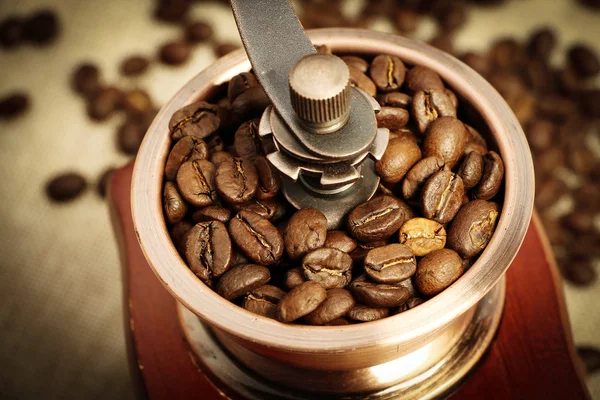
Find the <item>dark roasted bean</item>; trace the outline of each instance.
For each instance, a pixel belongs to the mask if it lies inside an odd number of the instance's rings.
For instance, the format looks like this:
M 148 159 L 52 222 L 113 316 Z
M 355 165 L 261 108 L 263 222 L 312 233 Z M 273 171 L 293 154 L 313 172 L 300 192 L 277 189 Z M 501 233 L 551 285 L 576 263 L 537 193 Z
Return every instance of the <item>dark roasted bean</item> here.
M 261 116 L 266 107 L 270 104 L 270 100 L 261 86 L 257 86 L 249 89 L 238 95 L 232 103 L 231 108 L 232 115 L 238 120 L 242 121 Z
M 359 70 L 360 72 L 365 73 L 367 72 L 369 68 L 369 64 L 367 61 L 360 57 L 354 56 L 344 56 L 340 58 L 346 63 L 348 67 L 353 67 Z
M 466 155 L 457 172 L 457 174 L 463 182 L 465 190 L 468 190 L 472 188 L 477 185 L 483 175 L 484 163 L 482 155 L 479 152 L 473 151 Z
M 213 278 L 218 277 L 225 273 L 231 265 L 232 249 L 231 241 L 227 231 L 227 227 L 222 223 L 217 221 L 198 222 L 186 235 L 185 255 L 189 266 L 193 273 L 197 276 L 204 282 L 208 284 L 212 283 Z
M 64 173 L 53 178 L 46 184 L 46 193 L 51 200 L 58 202 L 66 202 L 74 199 L 83 193 L 87 186 L 85 178 L 78 173 L 70 172 L 68 173 Z
M 407 109 L 411 106 L 413 100 L 412 97 L 404 93 L 396 92 L 392 92 L 390 93 L 386 93 L 382 95 L 378 96 L 378 100 L 381 106 L 385 106 L 396 107 Z
M 351 276 L 352 258 L 346 253 L 337 249 L 324 247 L 307 252 L 302 261 L 303 274 L 305 279 L 317 282 L 327 289 L 334 288 L 343 288 L 350 282 Z
M 264 156 L 259 156 L 254 159 L 254 164 L 258 174 L 258 187 L 256 193 L 256 198 L 259 200 L 264 200 L 272 198 L 278 194 L 280 186 L 280 179 L 278 174 L 272 167 L 269 161 Z
M 416 260 L 414 255 L 409 247 L 398 243 L 395 243 L 369 250 L 364 260 L 364 265 L 365 271 L 373 281 L 383 283 L 397 283 L 410 277 L 415 273 L 416 267 Z
M 421 196 L 421 204 L 424 216 L 427 218 L 435 220 L 442 224 L 450 222 L 455 216 L 461 207 L 464 193 L 465 192 L 462 180 L 458 175 L 446 170 L 442 170 L 431 176 L 424 185 Z
M 183 163 L 180 167 L 177 173 L 176 179 L 179 190 L 184 199 L 194 206 L 201 207 L 212 205 L 216 195 L 214 183 L 215 166 L 207 160 L 195 160 Z
M 254 74 L 250 72 L 244 72 L 235 76 L 229 81 L 227 93 L 227 97 L 231 103 L 242 93 L 251 88 L 259 86 L 258 82 Z M 255 123 L 258 125 L 258 122 Z M 244 126 L 245 124 L 241 125 Z
M 226 299 L 231 300 L 247 294 L 264 285 L 270 280 L 270 273 L 268 269 L 262 265 L 250 264 L 242 264 L 232 268 L 223 275 L 218 281 L 216 287 L 216 292 Z
M 94 95 L 89 100 L 87 106 L 87 113 L 92 119 L 100 121 L 108 118 L 122 106 L 123 95 L 122 91 L 114 87 L 106 87 L 95 91 Z
M 253 119 L 242 124 L 237 130 L 234 137 L 234 145 L 235 153 L 242 158 L 253 158 L 263 154 L 262 148 L 258 134 L 258 129 L 259 119 Z
M 495 196 L 495 194 L 499 191 L 504 175 L 504 167 L 501 157 L 495 152 L 490 150 L 484 157 L 484 163 L 483 174 L 479 183 L 474 190 L 473 197 L 479 199 L 488 200 Z
M 440 117 L 448 116 L 449 117 L 456 117 L 456 107 L 451 99 L 444 90 L 434 89 L 423 91 L 419 91 L 413 96 L 412 107 L 412 115 L 420 132 L 424 134 L 430 123 Z
M 391 130 L 396 130 L 404 127 L 408 123 L 410 116 L 407 110 L 402 108 L 382 106 L 380 111 L 376 114 L 377 126 L 381 128 L 387 128 Z
M 144 73 L 148 69 L 150 62 L 147 57 L 142 56 L 138 55 L 134 55 L 124 59 L 119 68 L 121 75 L 131 77 L 138 76 Z
M 413 95 L 419 91 L 434 89 L 444 90 L 444 85 L 439 75 L 434 71 L 429 68 L 422 66 L 416 66 L 409 70 L 406 76 L 405 86 L 409 95 Z
M 285 296 L 285 292 L 277 287 L 270 285 L 263 285 L 250 292 L 243 300 L 242 307 L 247 310 L 256 314 L 269 318 L 275 319 L 277 305 L 281 299 Z
M 185 136 L 193 136 L 199 139 L 203 139 L 214 133 L 219 127 L 220 121 L 217 115 L 217 107 L 204 101 L 200 101 L 186 106 L 175 112 L 172 117 L 169 123 L 169 129 L 174 140 L 178 140 Z
M 414 214 L 410 207 L 400 200 L 391 196 L 383 195 L 374 198 L 358 206 L 348 214 L 348 229 L 352 236 L 361 241 L 366 242 L 371 242 L 379 240 L 386 239 L 396 232 L 406 220 L 412 218 Z
M 185 136 L 174 145 L 169 154 L 165 166 L 165 179 L 172 181 L 176 180 L 177 172 L 184 162 L 204 159 L 208 158 L 208 148 L 205 142 L 202 140 L 192 136 Z
M 195 21 L 188 24 L 185 29 L 185 35 L 187 42 L 195 44 L 200 43 L 206 41 L 212 37 L 213 33 L 213 29 L 211 25 L 206 22 L 202 21 Z
M 405 199 L 411 199 L 421 192 L 422 187 L 431 176 L 444 168 L 444 162 L 439 157 L 431 156 L 422 159 L 415 164 L 407 173 L 402 183 L 402 193 Z
M 307 315 L 317 309 L 325 300 L 327 296 L 326 290 L 319 284 L 311 281 L 307 281 L 298 286 L 293 289 L 278 303 L 276 316 L 278 320 L 282 322 L 290 322 Z
M 191 49 L 189 45 L 186 41 L 182 40 L 177 40 L 168 42 L 161 46 L 159 50 L 159 58 L 164 64 L 169 65 L 175 66 L 183 64 L 187 62 L 190 57 L 191 53 Z
M 353 67 L 349 67 L 350 78 L 349 79 L 351 85 L 359 88 L 365 91 L 369 95 L 375 97 L 377 89 L 374 82 L 366 75 L 358 69 Z
M 172 224 L 176 223 L 182 220 L 185 216 L 187 212 L 187 205 L 179 193 L 176 186 L 173 182 L 166 182 L 163 193 L 163 202 L 165 214 L 167 221 Z
M 214 165 L 218 167 L 222 162 L 229 161 L 233 161 L 233 157 L 230 153 L 223 151 L 214 151 L 216 152 L 212 152 L 210 156 L 210 160 Z
M 227 224 L 231 218 L 231 212 L 229 209 L 217 206 L 208 206 L 194 212 L 191 219 L 195 222 L 202 222 L 215 220 L 220 222 L 224 224 Z
M 336 230 L 327 232 L 326 241 L 325 239 L 324 247 L 335 248 L 344 252 L 349 253 L 353 251 L 357 246 L 356 240 L 352 238 L 347 234 L 343 231 L 339 230 Z
M 286 253 L 291 260 L 296 260 L 301 258 L 309 251 L 323 246 L 326 239 L 328 222 L 324 214 L 319 210 L 312 208 L 305 208 L 296 212 L 290 219 L 284 234 Z
M 395 307 L 402 304 L 408 300 L 410 296 L 409 291 L 407 288 L 401 286 L 388 284 L 381 284 L 364 281 L 355 281 L 349 286 L 350 290 L 359 303 L 374 307 L 380 308 L 387 307 Z
M 421 150 L 415 142 L 407 138 L 398 138 L 390 141 L 382 158 L 376 162 L 376 170 L 383 181 L 392 183 L 399 182 L 416 162 L 420 160 L 422 156 Z
M 217 169 L 214 178 L 216 189 L 222 199 L 233 204 L 241 204 L 251 199 L 256 192 L 258 185 L 258 176 L 257 171 L 253 164 L 250 160 L 246 159 L 235 158 L 234 160 L 221 163 Z
M 32 14 L 25 22 L 23 28 L 23 35 L 25 39 L 38 45 L 45 45 L 53 41 L 59 33 L 60 28 L 58 19 L 54 11 L 47 9 L 43 9 Z
M 270 265 L 276 263 L 281 258 L 284 246 L 282 237 L 277 229 L 268 220 L 253 212 L 242 210 L 229 222 L 229 231 L 232 238 L 235 243 L 248 258 L 264 265 Z
M 457 280 L 463 274 L 462 259 L 455 251 L 448 249 L 440 249 L 428 254 L 419 261 L 414 279 L 417 288 L 419 292 L 427 296 L 432 296 L 441 292 Z
M 482 252 L 489 242 L 491 238 L 495 228 L 499 211 L 499 206 L 495 203 L 482 200 L 474 200 L 463 206 L 454 219 L 447 236 L 447 246 L 456 251 L 464 258 L 470 258 L 475 256 Z
M 436 156 L 443 160 L 448 168 L 452 169 L 458 162 L 462 156 L 468 140 L 468 133 L 463 123 L 453 117 L 440 117 L 430 123 L 425 135 L 425 140 L 423 144 L 423 156 L 427 157 L 432 156 Z
M 276 222 L 282 218 L 285 214 L 287 210 L 283 203 L 278 200 L 273 198 L 274 199 L 256 200 L 252 200 L 246 203 L 239 205 L 233 208 L 238 208 L 256 213 L 272 222 Z
M 375 248 L 384 246 L 387 244 L 385 240 L 378 240 L 380 241 L 375 241 L 367 243 L 358 243 L 357 248 L 350 253 L 351 258 L 352 258 L 354 263 L 363 265 L 362 264 L 366 255 L 370 250 Z
M 354 298 L 352 296 L 347 290 L 339 288 L 328 289 L 326 299 L 312 312 L 304 317 L 305 322 L 311 325 L 322 325 L 327 324 L 344 316 L 355 304 Z
M 301 267 L 296 267 L 288 270 L 285 275 L 284 280 L 284 286 L 289 290 L 290 290 L 302 284 L 305 280 L 304 281 L 303 271 Z
M 86 96 L 91 96 L 99 89 L 101 84 L 100 79 L 100 70 L 95 64 L 89 63 L 82 63 L 74 71 L 71 80 L 71 86 L 76 92 Z

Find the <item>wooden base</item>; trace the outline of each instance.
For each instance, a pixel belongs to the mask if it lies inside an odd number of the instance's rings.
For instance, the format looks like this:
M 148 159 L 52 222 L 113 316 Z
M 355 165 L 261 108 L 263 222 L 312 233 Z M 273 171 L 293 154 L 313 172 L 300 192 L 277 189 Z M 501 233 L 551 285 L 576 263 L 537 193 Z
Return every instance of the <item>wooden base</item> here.
M 581 377 L 582 373 L 575 362 L 575 353 L 559 276 L 546 238 L 535 216 L 519 253 L 506 274 L 507 282 L 506 301 L 503 319 L 497 336 L 487 355 L 466 381 L 453 395 L 451 399 L 568 399 L 573 400 L 588 399 L 589 395 Z M 133 165 L 129 164 L 115 172 L 112 178 L 109 194 L 112 222 L 120 247 L 123 270 L 126 328 L 133 376 L 140 394 L 151 399 L 180 399 L 199 398 L 211 400 L 227 397 L 214 387 L 198 367 L 178 323 L 175 300 L 156 278 L 146 261 L 138 243 L 132 220 L 130 204 L 130 188 Z

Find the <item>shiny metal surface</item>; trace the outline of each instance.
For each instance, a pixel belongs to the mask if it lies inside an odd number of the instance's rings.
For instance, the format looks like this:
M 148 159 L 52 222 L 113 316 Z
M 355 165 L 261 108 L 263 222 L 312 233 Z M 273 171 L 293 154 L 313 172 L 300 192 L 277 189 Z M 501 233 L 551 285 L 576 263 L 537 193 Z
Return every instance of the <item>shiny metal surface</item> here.
M 449 332 L 416 351 L 389 362 L 367 368 L 348 371 L 318 371 L 293 368 L 250 353 L 222 332 L 214 332 L 194 314 L 182 306 L 178 307 L 180 323 L 200 366 L 209 376 L 215 378 L 216 387 L 223 385 L 248 399 L 323 399 L 332 397 L 337 392 L 343 392 L 346 399 L 429 399 L 447 393 L 461 381 L 482 356 L 490 344 L 500 321 L 505 296 L 505 280 L 501 280 L 477 305 L 467 324 L 457 332 Z M 226 351 L 219 345 L 219 341 L 224 344 Z M 451 336 L 450 343 L 444 343 Z M 242 367 L 236 360 L 241 360 Z

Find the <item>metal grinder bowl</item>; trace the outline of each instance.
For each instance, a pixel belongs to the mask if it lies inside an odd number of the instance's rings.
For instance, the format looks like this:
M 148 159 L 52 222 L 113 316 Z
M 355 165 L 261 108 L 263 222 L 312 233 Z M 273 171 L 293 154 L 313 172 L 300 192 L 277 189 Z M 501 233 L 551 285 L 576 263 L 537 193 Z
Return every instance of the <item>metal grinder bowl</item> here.
M 458 341 L 473 318 L 479 302 L 500 281 L 522 244 L 533 210 L 534 186 L 533 165 L 527 142 L 517 119 L 500 95 L 478 74 L 460 61 L 426 44 L 394 35 L 366 30 L 335 28 L 307 31 L 314 44 L 328 44 L 334 52 L 369 56 L 388 54 L 397 56 L 407 64 L 426 66 L 438 72 L 447 86 L 478 113 L 489 129 L 488 142 L 501 156 L 505 165 L 505 187 L 501 214 L 491 241 L 477 260 L 459 280 L 441 293 L 414 309 L 377 321 L 353 325 L 321 327 L 283 324 L 251 313 L 222 298 L 193 274 L 179 255 L 170 238 L 163 215 L 162 198 L 163 170 L 171 144 L 168 122 L 174 112 L 184 106 L 200 99 L 209 98 L 219 86 L 241 72 L 250 70 L 250 63 L 242 49 L 218 60 L 186 84 L 162 109 L 153 122 L 143 142 L 135 164 L 132 187 L 133 220 L 140 244 L 149 263 L 159 279 L 178 301 L 200 318 L 235 359 L 265 379 L 284 386 L 293 386 L 310 391 L 334 393 L 352 393 L 378 390 L 415 377 L 439 362 Z M 501 304 L 495 312 L 501 314 Z

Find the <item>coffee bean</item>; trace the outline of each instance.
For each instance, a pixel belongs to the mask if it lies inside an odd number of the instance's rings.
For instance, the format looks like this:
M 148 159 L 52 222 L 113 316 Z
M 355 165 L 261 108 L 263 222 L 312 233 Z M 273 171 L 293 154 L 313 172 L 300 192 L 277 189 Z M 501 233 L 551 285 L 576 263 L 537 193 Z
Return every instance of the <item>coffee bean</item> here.
M 232 249 L 231 241 L 225 225 L 217 220 L 197 223 L 186 235 L 185 253 L 188 264 L 193 273 L 197 276 L 204 282 L 208 284 L 212 283 L 213 278 L 218 277 L 225 273 L 231 265 Z
M 467 154 L 471 151 L 467 148 L 471 145 L 471 150 L 478 151 L 482 155 L 488 152 L 487 145 L 485 140 L 479 132 L 468 124 L 464 124 L 467 130 L 468 135 L 467 136 L 467 140 L 468 144 L 465 148 L 464 154 Z
M 265 265 L 270 265 L 278 262 L 282 255 L 284 246 L 282 237 L 277 229 L 271 222 L 257 214 L 246 210 L 242 210 L 229 222 L 229 230 L 231 237 L 235 243 L 248 258 L 258 263 Z
M 561 224 L 568 229 L 574 232 L 579 233 L 590 233 L 595 231 L 594 218 L 596 213 L 592 211 L 575 209 L 570 213 L 566 215 L 561 218 Z
M 280 186 L 280 179 L 278 174 L 272 167 L 269 161 L 264 156 L 259 156 L 254 159 L 254 164 L 258 174 L 258 187 L 256 193 L 256 198 L 259 200 L 264 200 L 272 198 L 278 194 Z
M 407 173 L 402 183 L 402 193 L 405 199 L 410 199 L 414 197 L 419 193 L 420 193 L 422 188 L 425 183 L 431 176 L 444 168 L 444 162 L 439 157 L 431 156 L 422 159 L 415 164 Z
M 458 279 L 463 274 L 462 259 L 455 251 L 448 249 L 440 249 L 428 254 L 419 261 L 414 280 L 419 292 L 427 296 L 432 296 L 439 293 L 448 287 Z
M 474 190 L 473 197 L 479 199 L 488 200 L 495 196 L 501 186 L 504 175 L 504 165 L 499 155 L 493 151 L 489 151 L 484 157 L 484 163 L 483 174 L 479 183 Z
M 459 253 L 462 258 L 470 258 L 475 256 L 482 252 L 489 242 L 494 231 L 499 211 L 499 206 L 495 203 L 482 200 L 473 200 L 461 208 L 455 218 L 448 232 L 447 241 L 447 246 Z
M 0 119 L 9 119 L 14 118 L 22 114 L 29 108 L 30 102 L 28 95 L 24 93 L 18 92 L 14 92 L 0 98 Z
M 243 300 L 242 307 L 247 310 L 256 314 L 269 318 L 275 319 L 277 305 L 279 302 L 286 294 L 285 292 L 277 287 L 270 285 L 263 285 L 250 292 Z
M 578 355 L 584 363 L 587 373 L 591 374 L 599 370 L 600 370 L 600 352 L 597 348 L 589 346 L 577 346 L 576 350 Z
M 349 319 L 360 322 L 368 322 L 378 320 L 387 317 L 389 314 L 389 308 L 377 308 L 364 305 L 360 304 L 356 304 L 353 308 L 350 309 L 346 315 Z
M 455 54 L 454 43 L 454 35 L 451 33 L 444 32 L 440 32 L 427 42 L 428 44 L 440 50 L 450 54 Z
M 182 40 L 174 40 L 166 43 L 160 47 L 159 52 L 159 58 L 163 63 L 167 65 L 176 66 L 181 65 L 187 62 L 190 57 L 191 53 L 191 49 L 189 45 L 186 41 Z
M 58 202 L 66 202 L 74 199 L 83 193 L 87 186 L 85 178 L 78 173 L 72 172 L 68 172 L 56 176 L 47 182 L 45 190 L 48 197 L 52 200 Z
M 297 260 L 303 257 L 307 253 L 312 250 L 323 246 L 326 239 L 328 222 L 324 214 L 319 210 L 312 208 L 305 208 L 295 212 L 290 219 L 285 231 L 284 236 L 286 253 L 291 260 Z
M 269 282 L 270 278 L 270 273 L 268 269 L 262 265 L 250 264 L 242 264 L 232 268 L 223 275 L 218 281 L 216 287 L 216 292 L 226 299 L 231 300 L 247 294 Z
M 360 72 L 365 73 L 367 72 L 369 68 L 369 64 L 367 61 L 360 57 L 354 56 L 344 56 L 340 58 L 346 63 L 348 67 L 352 67 L 358 69 Z
M 460 57 L 461 61 L 462 61 L 481 75 L 485 77 L 490 74 L 491 68 L 490 61 L 488 57 L 482 54 L 470 51 L 465 53 Z
M 219 42 L 221 43 L 217 43 L 213 46 L 213 50 L 214 52 L 216 57 L 219 58 L 224 56 L 241 48 L 240 47 L 240 46 L 234 43 L 228 42 Z
M 480 180 L 483 174 L 484 164 L 482 155 L 479 152 L 473 151 L 466 155 L 457 172 L 457 174 L 461 179 L 464 185 L 464 189 L 468 190 L 476 186 Z
M 396 232 L 406 220 L 412 218 L 414 214 L 410 207 L 400 200 L 391 196 L 383 195 L 374 198 L 354 208 L 348 215 L 348 229 L 352 236 L 361 241 L 369 242 L 386 239 Z
M 410 299 L 405 303 L 407 305 L 408 309 L 412 309 L 424 303 L 425 301 L 424 299 L 416 297 L 414 297 Z
M 597 280 L 597 274 L 589 261 L 585 260 L 576 260 L 571 262 L 570 262 L 562 269 L 563 275 L 569 282 L 577 286 L 586 286 L 590 285 Z
M 217 191 L 222 198 L 229 203 L 236 204 L 241 204 L 251 199 L 256 192 L 258 185 L 258 174 L 256 169 L 251 161 L 247 159 L 234 158 L 234 160 L 221 163 L 216 170 L 215 177 L 215 184 Z
M 413 95 L 420 91 L 435 89 L 444 90 L 444 85 L 439 75 L 431 69 L 423 66 L 416 66 L 409 70 L 406 75 L 405 87 L 409 95 Z
M 432 89 L 431 90 L 419 91 L 414 95 L 412 103 L 412 115 L 420 132 L 424 133 L 431 122 L 440 117 L 448 116 L 449 117 L 456 117 L 456 107 L 451 99 L 444 90 Z
M 600 159 L 588 148 L 578 146 L 571 150 L 568 154 L 567 162 L 569 167 L 577 174 L 586 175 L 593 172 L 593 171 L 597 171 L 600 166 Z
M 381 284 L 364 281 L 354 281 L 350 286 L 350 290 L 359 303 L 378 308 L 391 307 L 395 307 L 404 303 L 409 297 L 409 291 L 405 287 L 388 284 Z
M 580 95 L 580 103 L 582 108 L 584 112 L 589 114 L 593 118 L 600 118 L 600 89 L 590 89 L 588 90 L 584 90 Z
M 216 192 L 214 184 L 215 166 L 207 160 L 196 160 L 192 161 L 187 161 L 181 165 L 177 173 L 176 179 L 178 187 L 183 198 L 191 204 L 198 207 L 202 207 L 212 205 L 216 197 Z
M 378 96 L 378 101 L 381 106 L 385 106 L 396 107 L 407 109 L 411 106 L 413 99 L 412 97 L 404 93 L 396 92 L 387 93 Z
M 202 222 L 215 220 L 220 222 L 224 224 L 227 224 L 231 218 L 231 212 L 229 209 L 217 206 L 208 206 L 194 212 L 191 219 L 195 222 Z
M 183 200 L 177 189 L 176 185 L 172 182 L 166 182 L 163 193 L 163 204 L 166 218 L 169 223 L 173 224 L 178 222 L 182 220 L 185 216 L 187 212 L 187 204 Z
M 350 253 L 351 258 L 352 258 L 354 263 L 362 265 L 367 254 L 370 250 L 376 248 L 384 246 L 387 244 L 385 240 L 380 240 L 367 243 L 358 243 L 357 248 Z
M 326 326 L 342 326 L 349 325 L 350 323 L 346 318 L 342 317 L 341 317 L 324 324 Z
M 577 74 L 583 78 L 591 78 L 596 76 L 600 70 L 600 60 L 592 48 L 583 44 L 577 44 L 569 48 L 567 55 L 569 63 Z
M 200 101 L 184 107 L 174 113 L 169 123 L 169 129 L 174 140 L 178 140 L 185 136 L 194 136 L 199 139 L 203 139 L 213 134 L 219 127 L 220 121 L 217 115 L 217 107 L 204 101 Z
M 157 2 L 157 6 L 154 10 L 153 16 L 160 21 L 172 23 L 179 22 L 183 21 L 186 17 L 191 3 L 185 0 L 167 0 Z
M 109 183 L 113 173 L 114 173 L 115 169 L 114 167 L 109 167 L 101 174 L 98 180 L 96 189 L 99 196 L 103 198 L 105 198 L 108 192 Z
M 12 16 L 3 20 L 0 24 L 0 46 L 7 49 L 13 48 L 18 46 L 22 42 L 23 38 L 23 29 L 24 27 L 23 20 L 17 17 Z
M 572 100 L 562 96 L 550 94 L 540 97 L 537 103 L 537 110 L 539 114 L 550 119 L 558 121 L 564 121 L 566 120 L 577 112 L 577 105 Z
M 123 95 L 122 91 L 115 87 L 105 87 L 97 90 L 89 100 L 87 106 L 87 113 L 92 119 L 100 121 L 105 120 L 108 118 L 122 106 Z
M 191 222 L 186 220 L 183 220 L 173 225 L 169 233 L 175 247 L 182 257 L 185 259 L 185 252 L 187 235 L 194 226 Z
M 254 118 L 260 117 L 267 106 L 271 104 L 270 100 L 261 86 L 260 86 L 250 88 L 239 95 L 235 99 L 232 103 L 231 109 L 233 115 L 237 120 L 242 121 L 248 120 Z
M 138 117 L 143 115 L 149 112 L 153 108 L 152 101 L 148 93 L 141 89 L 134 89 L 125 93 L 123 100 L 123 108 L 127 114 L 133 117 Z
M 184 162 L 205 159 L 208 157 L 208 147 L 204 141 L 193 136 L 185 136 L 174 145 L 169 154 L 165 166 L 165 178 L 170 181 L 174 181 L 176 179 L 177 173 L 180 167 Z
M 556 35 L 552 29 L 548 27 L 543 27 L 536 30 L 530 35 L 527 46 L 528 55 L 533 58 L 546 62 L 550 59 L 551 54 L 556 45 L 557 41 Z
M 250 72 L 243 72 L 233 77 L 229 82 L 227 93 L 227 97 L 231 103 L 242 93 L 251 88 L 259 86 L 258 82 L 254 74 Z M 258 126 L 258 121 L 255 121 L 256 129 Z
M 376 162 L 376 170 L 383 181 L 392 183 L 399 182 L 415 163 L 421 159 L 422 155 L 421 150 L 415 142 L 406 138 L 398 138 L 390 141 L 381 159 Z
M 276 316 L 278 320 L 282 322 L 290 322 L 309 314 L 318 308 L 325 300 L 327 296 L 326 290 L 319 284 L 311 281 L 307 281 L 298 286 L 293 289 L 278 303 Z
M 417 29 L 420 22 L 420 15 L 416 11 L 409 8 L 402 8 L 397 11 L 394 21 L 396 27 L 401 33 L 408 34 L 414 33 Z
M 357 242 L 343 231 L 339 230 L 336 230 L 327 232 L 326 241 L 325 239 L 324 247 L 334 248 L 342 251 L 346 253 L 352 252 L 357 246 Z
M 440 7 L 435 10 L 434 15 L 436 19 L 446 35 L 450 32 L 455 30 L 459 28 L 464 25 L 467 20 L 467 12 L 466 8 L 464 4 L 446 3 L 446 5 Z
M 253 158 L 263 154 L 262 148 L 258 131 L 259 119 L 254 119 L 241 124 L 235 133 L 234 140 L 234 149 L 239 158 Z
M 195 21 L 188 24 L 185 29 L 185 34 L 186 40 L 190 43 L 195 44 L 204 42 L 211 38 L 213 34 L 213 30 L 210 24 L 206 22 L 202 21 Z
M 288 270 L 285 275 L 284 280 L 284 286 L 289 290 L 290 290 L 300 285 L 305 282 L 303 274 L 303 269 L 300 267 L 296 267 Z
M 374 82 L 366 75 L 358 69 L 353 67 L 349 66 L 349 75 L 350 73 L 349 81 L 352 86 L 357 87 L 363 90 L 368 94 L 373 97 L 376 95 L 377 89 Z
M 125 154 L 132 155 L 136 155 L 140 147 L 146 132 L 146 128 L 137 121 L 127 120 L 118 128 L 117 135 L 117 146 L 119 150 Z
M 285 215 L 287 211 L 285 205 L 277 199 L 273 198 L 272 199 L 258 200 L 252 200 L 246 203 L 237 206 L 233 205 L 233 207 L 240 210 L 244 210 L 256 213 L 262 217 L 267 219 L 273 222 L 277 222 Z
M 423 256 L 433 251 L 444 248 L 446 241 L 446 232 L 443 226 L 439 222 L 424 218 L 414 218 L 405 222 L 400 229 L 399 234 L 399 242 L 409 247 L 415 256 Z
M 458 162 L 462 156 L 468 139 L 468 133 L 463 123 L 453 117 L 440 117 L 430 123 L 425 135 L 425 140 L 423 144 L 423 154 L 425 157 L 432 156 L 436 156 L 443 160 L 448 168 L 452 169 Z
M 380 128 L 387 128 L 391 130 L 395 130 L 399 129 L 403 127 L 408 123 L 410 116 L 407 110 L 402 108 L 382 106 L 380 111 L 376 115 L 377 126 Z
M 72 88 L 77 92 L 87 97 L 94 95 L 101 85 L 100 78 L 100 69 L 94 64 L 87 62 L 77 66 L 72 74 L 71 83 Z
M 327 289 L 327 297 L 314 311 L 304 317 L 305 322 L 311 325 L 322 325 L 330 323 L 335 320 L 342 317 L 355 305 L 355 301 L 351 294 L 347 290 L 338 288 Z
M 380 283 L 396 283 L 404 280 L 410 277 L 415 273 L 416 267 L 416 261 L 414 255 L 409 247 L 398 243 L 394 243 L 388 245 L 370 250 L 367 254 L 364 260 L 365 271 L 369 276 L 373 280 Z
M 120 65 L 119 70 L 122 76 L 133 77 L 141 75 L 148 69 L 150 62 L 147 57 L 139 55 L 133 55 L 124 59 Z
M 556 136 L 556 129 L 554 125 L 551 121 L 543 119 L 536 119 L 529 124 L 526 130 L 528 141 L 532 151 L 543 151 L 551 147 Z
M 421 198 L 421 206 L 425 217 L 436 221 L 442 224 L 450 222 L 458 212 L 462 205 L 463 197 L 465 191 L 463 181 L 458 175 L 447 170 L 443 170 L 436 173 L 429 178 L 423 187 Z
M 334 288 L 343 288 L 350 282 L 351 276 L 352 258 L 346 253 L 337 249 L 324 247 L 307 252 L 302 261 L 303 274 L 306 280 L 310 280 L 318 283 L 327 289 Z
M 23 38 L 37 45 L 46 45 L 54 41 L 60 30 L 58 18 L 53 10 L 43 9 L 34 13 L 24 22 L 23 31 Z
M 522 46 L 513 38 L 500 38 L 494 42 L 489 51 L 489 56 L 493 65 L 500 71 L 505 71 L 509 70 L 516 65 L 520 65 L 523 61 L 525 55 Z
M 398 57 L 389 55 L 378 55 L 373 60 L 371 64 L 369 73 L 372 80 L 380 91 L 387 92 L 395 91 L 401 87 L 404 81 L 406 74 L 406 68 L 403 63 Z
M 223 151 L 214 151 L 216 152 L 212 152 L 210 156 L 210 160 L 214 165 L 218 167 L 222 162 L 229 161 L 233 161 L 233 157 L 230 153 Z

